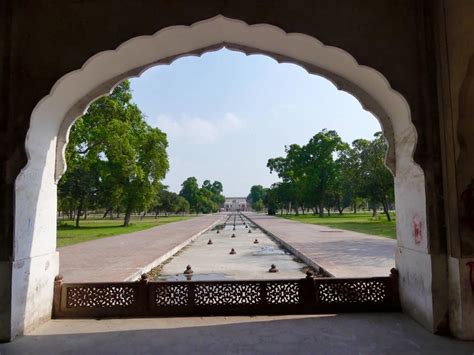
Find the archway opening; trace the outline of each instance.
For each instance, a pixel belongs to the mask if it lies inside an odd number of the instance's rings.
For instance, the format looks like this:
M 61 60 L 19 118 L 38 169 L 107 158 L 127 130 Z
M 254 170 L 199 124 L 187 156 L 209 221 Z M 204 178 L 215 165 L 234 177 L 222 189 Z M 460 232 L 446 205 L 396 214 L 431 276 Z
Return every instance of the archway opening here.
M 244 23 L 220 16 L 188 27 L 173 27 L 165 29 L 152 36 L 135 38 L 122 45 L 115 51 L 100 53 L 92 58 L 79 70 L 59 80 L 52 90 L 50 95 L 41 101 L 33 112 L 26 146 L 29 157 L 28 164 L 17 179 L 16 188 L 16 203 L 15 236 L 16 253 L 23 253 L 33 261 L 24 268 L 31 273 L 26 281 L 14 276 L 14 282 L 22 297 L 18 303 L 26 305 L 15 310 L 16 327 L 23 329 L 49 316 L 52 296 L 52 281 L 58 270 L 55 235 L 56 221 L 56 182 L 65 169 L 64 152 L 67 141 L 67 133 L 75 119 L 82 114 L 91 101 L 107 93 L 119 82 L 125 78 L 138 75 L 144 70 L 156 64 L 170 62 L 183 55 L 198 54 L 225 46 L 245 52 L 265 54 L 279 61 L 291 62 L 299 65 L 311 73 L 322 75 L 332 81 L 338 87 L 353 94 L 370 111 L 379 119 L 389 146 L 387 162 L 395 176 L 397 203 L 398 265 L 402 276 L 419 273 L 410 262 L 416 256 L 409 253 L 399 253 L 402 248 L 423 251 L 427 251 L 426 214 L 423 171 L 414 163 L 412 155 L 416 141 L 416 133 L 411 121 L 408 105 L 401 95 L 392 90 L 381 74 L 372 69 L 361 66 L 347 53 L 337 48 L 326 47 L 315 39 L 301 34 L 287 34 L 275 27 L 264 25 L 249 26 Z M 407 310 L 424 323 L 431 323 L 432 312 L 430 305 L 431 286 L 429 282 L 419 286 L 415 293 L 411 288 L 413 281 L 401 282 L 402 301 Z M 413 222 L 415 217 L 418 237 L 414 239 Z M 45 272 L 37 273 L 33 271 L 38 264 Z
M 395 237 L 393 182 L 390 172 L 383 166 L 385 146 L 379 132 L 380 126 L 374 116 L 362 109 L 357 99 L 342 91 L 337 91 L 330 82 L 293 64 L 280 64 L 268 57 L 260 55 L 246 56 L 239 52 L 223 49 L 200 56 L 181 58 L 172 64 L 150 68 L 139 77 L 117 85 L 109 97 L 103 97 L 92 103 L 87 112 L 71 129 L 66 153 L 68 169 L 58 184 L 58 204 L 59 222 L 58 247 L 106 236 L 118 235 L 204 213 L 255 211 L 306 223 L 339 228 L 328 240 L 339 238 L 331 259 L 322 257 L 326 249 L 308 244 L 307 248 L 321 249 L 311 259 L 311 264 L 324 265 L 328 272 L 337 277 L 387 276 L 394 265 L 395 242 L 381 241 L 368 242 L 371 235 Z M 238 236 L 248 230 L 239 217 L 235 234 L 230 224 L 237 219 L 232 217 L 221 234 L 207 233 L 179 255 L 159 267 L 162 280 L 166 272 L 171 277 L 190 263 L 195 271 L 193 280 L 203 277 L 247 278 L 266 277 L 269 266 L 277 262 L 270 255 L 284 255 L 263 235 L 252 234 L 258 245 L 246 244 L 245 239 L 235 238 L 217 255 L 209 254 L 208 238 L 216 251 L 225 234 Z M 126 164 L 128 175 L 130 166 L 123 154 L 116 156 L 118 141 L 129 147 L 134 142 L 145 142 L 147 134 L 127 113 L 128 94 L 143 112 L 145 122 L 167 134 L 169 169 L 163 181 L 155 181 L 154 193 L 131 184 L 124 185 L 120 165 Z M 132 269 L 122 257 L 119 264 L 106 258 L 113 253 L 114 242 L 106 252 L 98 258 L 96 252 L 71 248 L 61 249 L 60 273 L 66 282 L 122 281 L 133 276 L 114 271 L 108 275 L 105 270 Z M 299 153 L 297 165 L 284 167 L 299 173 L 292 180 L 272 164 Z M 260 256 L 259 271 L 245 268 L 244 254 Z M 237 270 L 230 270 L 226 256 L 233 246 L 239 251 L 232 261 Z M 350 241 L 343 229 L 363 233 L 366 239 Z M 338 273 L 326 265 L 337 260 L 354 260 L 349 267 L 339 262 Z M 363 244 L 364 254 L 342 256 L 343 249 L 357 250 Z M 144 262 L 142 268 L 160 258 L 159 254 Z M 283 264 L 279 264 L 279 277 L 286 279 Z M 130 202 L 129 189 L 138 198 Z M 182 261 L 169 271 L 176 258 Z M 123 226 L 124 221 L 130 221 L 131 214 L 133 225 Z M 165 172 L 167 164 L 156 162 Z M 313 229 L 308 233 L 318 233 L 320 240 L 324 235 Z M 130 131 L 142 134 L 134 139 Z M 101 276 L 96 275 L 95 269 L 102 269 Z M 324 139 L 331 140 L 331 145 L 324 145 Z M 321 232 L 329 236 L 327 228 Z M 127 129 L 128 122 L 135 128 Z M 372 254 L 378 247 L 379 255 Z M 135 248 L 122 244 L 122 248 Z

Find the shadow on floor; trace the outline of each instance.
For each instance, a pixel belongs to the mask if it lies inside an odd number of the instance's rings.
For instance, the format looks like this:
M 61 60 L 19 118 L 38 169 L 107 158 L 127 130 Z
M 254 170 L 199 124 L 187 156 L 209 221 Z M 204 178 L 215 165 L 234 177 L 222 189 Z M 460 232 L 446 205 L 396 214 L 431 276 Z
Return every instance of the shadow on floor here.
M 174 354 L 372 354 L 473 354 L 474 342 L 464 342 L 433 335 L 405 316 L 398 313 L 379 313 L 377 314 L 349 314 L 317 316 L 245 317 L 173 318 L 90 320 L 73 320 L 51 321 L 32 334 L 18 339 L 12 343 L 0 345 L 0 354 Z

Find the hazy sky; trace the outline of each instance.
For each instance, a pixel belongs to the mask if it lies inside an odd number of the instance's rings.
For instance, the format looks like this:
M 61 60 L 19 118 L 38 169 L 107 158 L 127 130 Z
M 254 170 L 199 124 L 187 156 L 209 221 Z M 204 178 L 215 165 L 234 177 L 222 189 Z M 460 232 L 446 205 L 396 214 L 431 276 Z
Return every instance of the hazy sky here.
M 284 146 L 295 143 L 303 145 L 316 133 L 324 128 L 336 130 L 344 141 L 350 142 L 359 138 L 371 138 L 381 127 L 373 115 L 363 110 L 358 101 L 349 94 L 338 90 L 324 78 L 309 74 L 298 66 L 290 64 L 279 64 L 269 57 L 258 55 L 249 56 L 224 49 L 219 51 L 205 54 L 200 58 L 194 57 L 181 58 L 170 65 L 157 66 L 148 70 L 140 77 L 131 80 L 134 100 L 145 114 L 149 123 L 168 133 L 170 169 L 164 182 L 173 191 L 178 192 L 183 181 L 190 176 L 195 176 L 201 184 L 204 179 L 218 180 L 223 182 L 225 196 L 246 196 L 254 183 L 269 186 L 279 178 L 274 174 L 270 174 L 266 164 L 269 158 L 284 155 Z

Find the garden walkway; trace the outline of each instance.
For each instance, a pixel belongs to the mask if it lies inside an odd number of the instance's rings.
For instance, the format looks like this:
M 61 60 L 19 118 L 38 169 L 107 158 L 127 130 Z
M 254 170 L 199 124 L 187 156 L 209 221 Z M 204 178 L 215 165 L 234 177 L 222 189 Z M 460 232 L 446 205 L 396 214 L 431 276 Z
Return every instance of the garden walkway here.
M 396 240 L 349 231 L 331 228 L 319 225 L 308 224 L 277 217 L 254 213 L 245 213 L 254 223 L 274 237 L 305 262 L 309 264 L 318 265 L 336 277 L 359 277 L 388 276 L 395 265 Z
M 141 273 L 156 266 L 174 254 L 191 240 L 199 235 L 221 219 L 223 215 L 206 215 L 191 218 L 187 220 L 165 224 L 142 231 L 127 234 L 104 238 L 59 248 L 60 258 L 60 273 L 64 278 L 64 282 L 92 282 L 132 280 L 139 277 Z

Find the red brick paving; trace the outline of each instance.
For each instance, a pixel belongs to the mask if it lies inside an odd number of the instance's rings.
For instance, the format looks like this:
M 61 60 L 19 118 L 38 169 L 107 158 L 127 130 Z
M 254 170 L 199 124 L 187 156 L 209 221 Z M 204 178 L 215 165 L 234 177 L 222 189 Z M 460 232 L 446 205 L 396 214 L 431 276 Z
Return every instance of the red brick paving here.
M 191 218 L 188 220 L 161 225 L 147 230 L 127 234 L 104 238 L 59 248 L 60 258 L 60 273 L 64 278 L 64 282 L 88 282 L 121 281 L 127 280 L 133 275 L 137 276 L 147 267 L 156 263 L 159 258 L 166 259 L 170 251 L 175 250 L 192 238 L 219 220 L 223 216 L 217 215 L 205 215 Z

